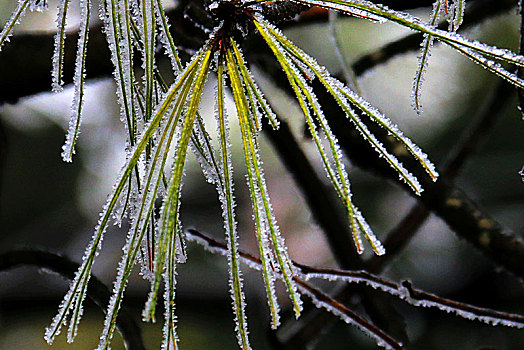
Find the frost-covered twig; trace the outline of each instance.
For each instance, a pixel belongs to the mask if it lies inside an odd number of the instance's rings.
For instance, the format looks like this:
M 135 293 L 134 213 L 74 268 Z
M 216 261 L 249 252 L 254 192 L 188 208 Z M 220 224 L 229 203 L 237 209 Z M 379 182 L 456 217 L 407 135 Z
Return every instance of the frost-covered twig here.
M 44 271 L 49 271 L 71 280 L 80 265 L 65 257 L 50 252 L 35 250 L 15 250 L 0 254 L 0 272 L 4 272 L 22 266 L 34 266 Z M 122 308 L 116 322 L 118 330 L 121 334 L 127 350 L 145 350 L 139 325 L 135 322 L 134 317 L 124 306 Z M 110 297 L 110 292 L 107 286 L 102 283 L 99 279 L 94 276 L 92 276 L 90 285 L 87 290 L 88 297 L 104 312 L 106 312 L 106 307 Z
M 414 288 L 408 280 L 397 283 L 380 277 L 363 270 L 359 271 L 352 271 L 327 268 L 317 268 L 293 262 L 299 272 L 295 280 L 302 287 L 321 301 L 328 304 L 334 309 L 347 315 L 349 310 L 342 304 L 306 282 L 311 279 L 320 279 L 334 281 L 343 281 L 349 283 L 362 283 L 400 298 L 413 306 L 434 307 L 467 319 L 471 319 L 494 325 L 500 325 L 519 328 L 524 328 L 524 316 L 475 306 L 448 299 Z M 205 250 L 222 255 L 227 255 L 227 248 L 226 244 L 218 241 L 194 229 L 189 229 L 188 234 L 188 239 L 204 246 Z M 257 270 L 261 270 L 261 264 L 259 259 L 246 252 L 239 251 L 239 255 L 248 266 Z M 359 323 L 363 322 L 351 312 L 349 316 Z
M 301 271 L 305 280 L 314 279 L 312 278 L 336 281 L 344 281 L 350 283 L 363 283 L 375 289 L 378 289 L 396 296 L 402 299 L 413 306 L 434 307 L 467 319 L 476 320 L 493 325 L 500 325 L 519 328 L 524 328 L 524 316 L 479 307 L 440 297 L 436 295 L 414 288 L 409 281 L 403 281 L 399 284 L 382 278 L 365 271 L 348 271 L 326 268 L 314 268 L 306 265 L 296 264 Z
M 310 297 L 315 305 L 320 308 L 324 308 L 331 313 L 340 318 L 345 322 L 354 325 L 363 331 L 369 336 L 377 341 L 377 344 L 388 349 L 403 349 L 402 344 L 397 342 L 382 330 L 349 309 L 319 289 L 309 284 L 301 278 L 294 276 L 293 279 L 297 284 L 301 292 Z M 226 255 L 228 250 L 226 244 L 212 238 L 194 229 L 189 229 L 187 239 L 193 241 L 201 245 L 208 251 L 215 254 Z M 263 268 L 260 260 L 252 255 L 243 251 L 239 250 L 239 254 L 243 262 L 251 268 L 259 271 Z M 282 280 L 282 275 L 278 271 L 277 277 Z M 303 266 L 293 263 L 298 267 Z

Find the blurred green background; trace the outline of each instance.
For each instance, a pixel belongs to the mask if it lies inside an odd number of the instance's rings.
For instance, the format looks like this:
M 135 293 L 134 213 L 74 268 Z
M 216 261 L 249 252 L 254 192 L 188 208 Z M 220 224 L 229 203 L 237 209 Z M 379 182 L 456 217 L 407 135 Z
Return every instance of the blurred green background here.
M 85 115 L 77 155 L 72 164 L 62 163 L 60 156 L 72 94 L 71 87 L 58 94 L 46 93 L 22 100 L 15 105 L 0 106 L 1 141 L 0 234 L 1 251 L 28 247 L 60 252 L 78 261 L 90 237 L 101 207 L 124 160 L 124 130 L 119 120 L 113 83 L 108 78 L 88 83 Z M 368 73 L 359 80 L 363 96 L 396 122 L 439 165 L 463 131 L 473 123 L 480 106 L 497 82 L 497 78 L 445 47 L 434 48 L 423 92 L 424 113 L 418 118 L 411 107 L 411 87 L 417 64 L 417 53 L 402 55 Z M 477 305 L 524 314 L 524 295 L 522 285 L 513 277 L 499 269 L 468 245 L 457 238 L 439 218 L 431 217 L 405 251 L 397 257 L 384 275 L 394 280 L 408 278 L 418 287 L 443 296 Z M 103 322 L 103 313 L 88 301 L 77 341 L 67 345 L 63 334 L 51 348 L 43 340 L 44 329 L 54 315 L 68 283 L 58 276 L 28 267 L 0 273 L 0 349 L 91 349 L 96 347 Z M 457 181 L 458 185 L 508 229 L 523 234 L 524 186 L 518 174 L 524 163 L 523 122 L 513 102 L 490 133 L 480 151 L 471 158 Z M 177 306 L 182 349 L 233 349 L 237 348 L 227 282 L 227 266 L 224 258 L 213 256 L 191 245 L 188 262 L 179 269 Z M 399 301 L 395 303 L 406 319 L 413 349 L 523 349 L 524 339 L 522 331 L 466 321 L 439 311 L 413 308 Z M 334 266 L 334 261 L 321 231 L 313 222 L 301 194 L 268 144 L 263 142 L 263 160 L 274 207 L 292 257 L 299 262 L 319 266 Z M 379 237 L 383 237 L 410 208 L 415 201 L 395 185 L 349 166 L 356 201 Z M 219 238 L 223 237 L 221 213 L 214 187 L 206 183 L 195 159 L 191 156 L 185 180 L 182 209 L 184 227 L 193 227 Z M 393 24 L 375 24 L 351 18 L 339 18 L 337 29 L 348 62 L 408 33 Z M 250 330 L 254 349 L 270 349 L 267 334 L 269 326 L 265 292 L 260 276 L 244 268 Z M 340 71 L 326 24 L 290 29 L 286 34 L 333 72 Z M 234 155 L 238 216 L 242 248 L 256 252 L 238 134 L 233 132 Z M 518 46 L 518 16 L 508 14 L 490 20 L 464 33 L 467 37 L 514 49 Z M 373 349 L 377 346 L 355 329 L 338 321 L 318 341 L 316 349 Z M 111 286 L 126 230 L 114 227 L 107 235 L 93 272 L 107 285 Z M 291 123 L 298 136 L 302 134 L 302 119 L 297 106 L 262 77 L 257 76 L 277 112 Z M 136 272 L 128 285 L 126 301 L 138 320 L 149 287 Z M 52 28 L 55 11 L 27 15 L 17 32 Z M 160 348 L 161 323 L 154 325 L 140 323 L 148 349 Z M 299 136 L 321 175 L 323 171 L 313 145 L 306 137 Z M 0 24 L 4 22 L 16 4 L 14 0 L 0 2 Z M 203 107 L 203 114 L 212 119 L 212 104 Z M 428 9 L 413 11 L 416 15 L 427 18 Z M 202 100 L 214 101 L 210 87 Z M 124 348 L 117 335 L 112 348 Z M 287 301 L 283 295 L 281 301 L 285 309 Z

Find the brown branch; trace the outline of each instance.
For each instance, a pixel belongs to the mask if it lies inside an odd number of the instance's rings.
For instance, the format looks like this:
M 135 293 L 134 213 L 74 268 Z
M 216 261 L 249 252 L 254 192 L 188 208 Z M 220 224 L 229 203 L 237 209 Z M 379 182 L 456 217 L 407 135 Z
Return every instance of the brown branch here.
M 0 271 L 5 271 L 13 269 L 20 266 L 32 265 L 41 269 L 53 271 L 61 276 L 72 280 L 80 265 L 64 257 L 50 252 L 34 250 L 17 250 L 0 254 Z M 116 322 L 117 328 L 123 339 L 127 350 L 145 350 L 140 328 L 134 320 L 134 316 L 128 311 L 126 307 L 121 307 Z M 109 289 L 96 277 L 92 275 L 87 291 L 87 296 L 105 313 L 111 294 Z

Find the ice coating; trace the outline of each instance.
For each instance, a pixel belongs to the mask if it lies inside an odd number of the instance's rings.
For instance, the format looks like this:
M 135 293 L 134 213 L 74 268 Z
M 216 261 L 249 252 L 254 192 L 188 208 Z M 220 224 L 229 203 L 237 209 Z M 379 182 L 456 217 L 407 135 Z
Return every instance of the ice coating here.
M 71 309 L 79 310 L 82 303 L 85 297 L 85 293 L 90 276 L 91 267 L 101 247 L 102 240 L 113 211 L 123 190 L 149 139 L 155 131 L 163 118 L 165 113 L 169 111 L 171 103 L 175 96 L 174 92 L 178 86 L 182 85 L 196 65 L 197 59 L 201 56 L 197 56 L 188 64 L 184 73 L 180 75 L 172 87 L 172 94 L 167 96 L 165 103 L 158 108 L 153 119 L 146 125 L 137 145 L 135 145 L 125 165 L 122 169 L 114 186 L 100 214 L 100 218 L 96 226 L 91 240 L 87 247 L 82 259 L 82 263 L 70 285 L 69 289 L 59 307 L 58 313 L 53 319 L 51 324 L 46 330 L 45 335 L 45 339 L 48 343 L 52 343 L 54 339 L 59 333 L 61 328 L 65 323 L 68 315 Z
M 453 12 L 452 10 L 453 17 L 451 18 L 450 25 L 450 30 L 455 32 L 463 22 L 464 14 L 466 6 L 466 1 L 464 0 L 453 0 Z
M 228 73 L 232 82 L 232 88 L 234 92 L 235 103 L 239 112 L 239 120 L 242 133 L 246 163 L 251 191 L 255 196 L 256 201 L 253 202 L 254 210 L 257 206 L 261 214 L 259 217 L 262 221 L 262 225 L 258 224 L 262 230 L 262 236 L 266 235 L 268 240 L 274 248 L 273 252 L 276 259 L 276 267 L 282 270 L 287 290 L 294 306 L 295 315 L 298 317 L 302 308 L 302 304 L 292 277 L 293 273 L 284 240 L 280 233 L 276 218 L 270 202 L 261 160 L 259 146 L 255 135 L 253 135 L 249 127 L 248 116 L 248 110 L 246 100 L 241 88 L 236 82 L 240 83 L 240 77 L 233 64 L 233 56 L 228 62 Z
M 161 174 L 166 163 L 168 146 L 176 135 L 176 128 L 178 120 L 176 114 L 171 116 L 168 122 L 161 127 L 163 131 L 156 146 L 153 150 L 154 157 L 149 167 L 147 181 L 141 194 L 140 206 L 136 213 L 131 219 L 131 226 L 123 251 L 123 255 L 117 271 L 117 278 L 114 283 L 113 293 L 106 314 L 105 324 L 100 343 L 98 348 L 102 349 L 108 346 L 113 335 L 115 322 L 123 297 L 126 284 L 133 267 L 136 262 L 145 234 L 152 229 L 150 219 L 154 209 L 155 200 L 158 196 L 158 191 L 161 180 Z
M 164 316 L 163 339 L 161 347 L 162 350 L 173 350 L 178 349 L 178 337 L 176 331 L 176 324 L 177 318 L 175 314 L 175 298 L 176 276 L 176 261 L 175 257 L 176 252 L 174 251 L 172 242 L 170 242 L 168 250 L 168 262 L 165 267 L 163 278 L 165 282 L 164 293 Z M 178 238 L 171 236 L 173 240 Z
M 150 120 L 155 101 L 154 103 L 154 86 L 153 77 L 155 66 L 155 34 L 156 28 L 154 0 L 142 0 L 140 3 L 140 13 L 143 21 L 137 21 L 141 24 L 140 28 L 142 32 L 143 49 L 142 58 L 142 67 L 144 71 L 143 81 L 144 79 L 145 103 L 144 120 Z
M 519 315 L 511 314 L 474 306 L 439 297 L 435 295 L 413 288 L 409 281 L 403 281 L 399 284 L 376 276 L 364 271 L 349 271 L 325 269 L 309 269 L 312 271 L 300 272 L 300 276 L 306 280 L 315 279 L 321 279 L 331 281 L 344 281 L 348 283 L 363 283 L 375 289 L 383 291 L 398 297 L 410 304 L 415 306 L 430 307 L 437 308 L 448 313 L 452 313 L 460 317 L 471 320 L 475 320 L 492 325 L 499 325 L 518 328 L 524 328 L 524 317 Z
M 267 29 L 258 25 L 259 30 L 269 44 L 287 75 L 296 95 L 323 161 L 324 167 L 334 187 L 347 208 L 349 222 L 357 251 L 361 254 L 364 249 L 360 235 L 361 230 L 365 233 L 377 253 L 383 253 L 383 249 L 372 233 L 368 225 L 356 220 L 354 213 L 354 207 L 352 203 L 348 177 L 341 159 L 342 155 L 336 138 L 331 131 L 311 87 L 302 75 L 306 72 L 299 72 L 301 66 L 295 66 L 295 62 L 300 61 L 312 71 L 316 76 L 320 78 L 346 112 L 350 115 L 367 138 L 375 142 L 375 148 L 389 156 L 382 146 L 356 118 L 344 96 L 335 91 L 341 87 L 341 83 L 330 77 L 326 70 L 308 57 L 303 57 L 287 47 L 290 43 L 276 29 L 266 22 Z M 316 122 L 321 126 L 321 130 L 330 146 L 332 160 L 330 160 L 324 150 L 313 120 L 309 111 L 314 113 Z M 399 171 L 410 175 L 395 158 L 390 156 L 390 162 L 394 164 Z M 410 182 L 416 186 L 418 182 L 411 175 Z
M 248 147 L 256 140 L 251 138 L 248 118 L 246 114 L 247 108 L 245 100 L 242 97 L 242 88 L 239 73 L 235 68 L 233 55 L 230 50 L 227 56 L 227 72 L 230 78 L 233 95 L 237 109 L 237 113 L 242 135 L 244 156 L 248 173 L 246 177 L 250 193 L 253 211 L 253 219 L 255 223 L 256 233 L 263 270 L 263 276 L 272 320 L 271 327 L 276 328 L 279 324 L 279 308 L 274 285 L 275 276 L 270 263 L 271 249 L 269 242 L 267 229 L 262 202 L 260 198 L 260 188 L 257 182 L 254 174 L 256 171 L 254 161 L 259 160 L 251 153 L 254 151 L 253 147 Z
M 222 179 L 220 169 L 221 164 L 217 159 L 215 154 L 216 152 L 212 144 L 211 145 L 212 140 L 205 128 L 205 124 L 200 115 L 197 115 L 197 117 L 193 131 L 193 135 L 190 142 L 190 146 L 200 165 L 207 182 L 221 186 Z
M 267 117 L 270 123 L 274 129 L 277 129 L 279 125 L 279 122 L 276 115 L 264 97 L 264 96 L 254 79 L 252 74 L 247 67 L 244 60 L 241 49 L 235 44 L 233 47 L 237 63 L 238 63 L 242 77 L 244 85 L 244 87 L 249 94 L 254 96 L 253 102 L 254 104 L 254 111 L 253 113 L 257 115 L 257 120 L 261 127 L 261 120 L 263 116 Z
M 358 224 L 360 230 L 364 235 L 368 241 L 371 245 L 375 253 L 379 256 L 384 255 L 386 251 L 382 244 L 378 239 L 373 232 L 371 228 L 359 210 L 355 206 L 353 209 L 355 214 L 356 220 Z
M 478 53 L 473 50 L 455 45 L 451 44 L 449 45 L 467 57 L 474 62 L 480 65 L 485 69 L 501 77 L 516 86 L 524 89 L 524 80 L 517 75 L 506 70 L 503 66 L 498 63 L 487 58 Z
M 191 73 L 188 68 L 195 69 L 195 84 L 192 86 L 193 92 L 189 94 L 188 99 L 183 101 L 184 106 L 188 102 L 187 110 L 184 114 L 184 116 L 180 130 L 180 138 L 175 143 L 172 170 L 167 191 L 160 212 L 159 233 L 157 239 L 156 257 L 154 267 L 154 278 L 144 313 L 145 318 L 152 319 L 155 317 L 155 311 L 157 295 L 166 263 L 166 256 L 168 252 L 171 255 L 170 260 L 179 258 L 183 259 L 185 255 L 185 246 L 184 239 L 180 225 L 179 218 L 180 199 L 182 187 L 182 179 L 184 175 L 185 163 L 189 142 L 193 128 L 196 115 L 205 83 L 207 79 L 209 71 L 211 54 L 211 49 L 207 47 L 206 50 L 200 52 L 192 65 L 189 66 L 181 76 Z M 175 243 L 174 239 L 180 239 L 180 243 L 181 252 L 174 249 L 168 249 L 170 242 Z M 169 99 L 169 95 L 167 99 L 160 105 L 162 110 Z M 172 91 L 177 91 L 176 85 L 172 89 Z M 166 265 L 169 267 L 169 260 Z

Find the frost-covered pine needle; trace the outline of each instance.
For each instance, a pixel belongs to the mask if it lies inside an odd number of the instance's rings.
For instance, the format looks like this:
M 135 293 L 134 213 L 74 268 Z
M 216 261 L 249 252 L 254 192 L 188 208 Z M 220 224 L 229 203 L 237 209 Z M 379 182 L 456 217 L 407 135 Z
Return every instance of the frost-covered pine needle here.
M 351 201 L 351 195 L 348 178 L 341 160 L 341 153 L 336 138 L 332 133 L 322 113 L 318 102 L 312 90 L 294 65 L 284 54 L 285 51 L 276 40 L 267 30 L 270 26 L 266 23 L 255 21 L 258 30 L 272 50 L 288 78 L 305 117 L 309 129 L 323 161 L 324 167 L 337 193 L 344 203 L 347 209 L 349 222 L 352 229 L 354 241 L 358 252 L 362 253 L 364 249 L 362 245 L 357 225 L 356 224 L 353 211 L 354 206 Z M 315 126 L 315 122 L 311 116 L 310 109 L 316 117 L 316 121 L 321 125 L 321 129 L 329 144 L 334 164 L 331 164 L 321 142 L 321 137 L 317 131 Z
M 418 67 L 413 84 L 413 93 L 412 93 L 414 102 L 413 103 L 414 108 L 418 115 L 422 113 L 422 107 L 420 102 L 421 92 L 421 87 L 424 80 L 424 76 L 428 65 L 428 61 L 430 57 L 431 53 L 430 53 L 433 43 L 434 39 L 432 35 L 425 34 L 421 45 L 421 49 L 420 53 L 418 57 Z M 433 5 L 432 11 L 430 17 L 430 25 L 435 26 L 438 22 L 440 15 L 442 11 L 443 4 L 443 0 L 437 0 Z
M 241 349 L 246 350 L 250 349 L 245 311 L 245 295 L 244 297 L 242 278 L 239 265 L 237 224 L 234 211 L 235 205 L 233 189 L 233 170 L 231 162 L 231 158 L 229 128 L 224 106 L 224 64 L 220 58 L 217 69 L 218 76 L 216 106 L 216 114 L 218 125 L 218 131 L 220 139 L 221 167 L 220 165 L 221 177 L 223 180 L 222 184 L 217 183 L 217 187 L 222 208 L 228 253 L 229 281 L 235 316 L 235 320 L 238 343 Z
M 101 247 L 102 240 L 119 198 L 127 184 L 138 162 L 150 139 L 165 116 L 171 109 L 171 105 L 176 96 L 175 95 L 194 70 L 200 60 L 196 59 L 188 64 L 184 72 L 180 74 L 177 80 L 172 86 L 164 101 L 158 108 L 150 123 L 146 125 L 139 141 L 131 152 L 131 156 L 127 161 L 100 215 L 100 219 L 96 227 L 92 239 L 85 252 L 80 268 L 76 273 L 69 290 L 66 294 L 52 323 L 46 330 L 45 338 L 48 343 L 52 343 L 54 339 L 60 332 L 61 327 L 65 324 L 68 315 L 71 309 L 75 309 L 82 310 L 77 306 L 81 305 L 85 297 L 86 287 L 90 277 L 91 269 L 97 254 Z
M 248 181 L 251 193 L 254 213 L 258 218 L 260 222 L 256 223 L 259 234 L 259 246 L 265 251 L 260 253 L 275 259 L 273 268 L 282 272 L 287 290 L 293 305 L 296 317 L 298 317 L 302 309 L 302 304 L 293 279 L 294 274 L 284 241 L 282 237 L 271 205 L 263 171 L 261 166 L 259 146 L 250 121 L 246 92 L 241 78 L 241 74 L 238 70 L 238 64 L 234 56 L 241 58 L 233 38 L 228 38 L 233 48 L 226 51 L 226 60 L 239 122 L 242 137 L 246 166 L 248 170 Z M 263 243 L 270 243 L 274 249 L 272 250 Z M 273 327 L 279 322 L 273 318 Z M 265 235 L 267 242 L 263 241 Z M 278 314 L 273 312 L 274 317 Z
M 264 282 L 265 282 L 272 323 L 272 328 L 276 328 L 280 324 L 279 317 L 279 307 L 274 287 L 275 275 L 271 265 L 271 251 L 267 229 L 267 223 L 264 219 L 264 214 L 260 197 L 260 189 L 256 180 L 254 167 L 258 165 L 253 163 L 252 157 L 258 157 L 258 155 L 253 155 L 253 140 L 250 135 L 250 127 L 249 127 L 247 103 L 242 92 L 242 85 L 239 74 L 236 67 L 233 55 L 229 49 L 226 55 L 226 64 L 231 82 L 231 86 L 234 100 L 236 105 L 238 118 L 241 129 L 242 140 L 245 160 L 248 174 L 247 178 L 252 202 L 253 212 L 253 218 L 255 222 L 258 244 L 263 266 Z
M 466 0 L 453 0 L 453 2 L 450 21 L 450 31 L 454 32 L 458 30 L 463 21 L 466 4 Z
M 69 9 L 70 0 L 60 0 L 58 5 L 57 26 L 57 34 L 55 35 L 54 52 L 52 60 L 52 89 L 55 93 L 63 90 L 63 80 L 62 82 L 63 74 L 63 68 L 65 48 L 66 32 L 66 22 L 68 7 Z
M 190 100 L 189 100 L 184 122 L 180 132 L 180 137 L 176 144 L 176 152 L 170 181 L 168 186 L 167 193 L 162 204 L 159 232 L 157 239 L 157 246 L 155 250 L 156 256 L 154 267 L 154 279 L 143 316 L 151 321 L 155 318 L 155 314 L 157 295 L 165 268 L 166 258 L 170 258 L 168 262 L 168 267 L 173 256 L 167 256 L 167 253 L 174 255 L 175 253 L 174 249 L 169 250 L 169 243 L 174 244 L 177 239 L 182 237 L 177 233 L 181 231 L 179 220 L 179 213 L 181 189 L 187 150 L 194 122 L 205 83 L 208 75 L 210 65 L 212 50 L 208 47 L 197 55 L 197 60 L 194 61 L 197 68 L 196 78 Z M 177 244 L 183 244 L 182 241 Z M 180 237 L 174 238 L 175 235 Z
M 293 44 L 277 29 L 262 19 L 257 18 L 271 34 L 274 39 L 281 43 L 284 49 L 311 69 L 312 71 L 348 115 L 352 116 L 351 107 L 345 102 L 345 98 L 367 115 L 375 122 L 385 129 L 407 149 L 419 162 L 434 181 L 437 179 L 438 175 L 433 164 L 428 159 L 426 154 L 408 138 L 386 117 L 369 103 L 349 89 L 336 79 L 330 76 L 326 69 L 318 64 L 315 60 Z M 419 194 L 422 190 L 416 179 L 408 172 L 403 167 L 394 156 L 391 155 L 377 143 L 374 143 L 375 148 L 397 171 L 402 178 Z M 363 136 L 368 133 L 361 129 Z M 352 121 L 357 121 L 353 117 Z
M 80 126 L 82 118 L 84 99 L 85 71 L 85 66 L 87 54 L 87 48 L 89 29 L 89 23 L 91 7 L 90 0 L 81 0 L 80 4 L 81 8 L 80 32 L 77 45 L 78 47 L 75 65 L 74 82 L 74 93 L 68 130 L 65 143 L 62 147 L 63 151 L 61 155 L 64 161 L 68 162 L 72 162 L 72 157 L 75 152 L 75 146 L 80 130 Z
M 329 11 L 329 23 L 330 37 L 333 44 L 335 48 L 335 52 L 344 78 L 347 82 L 348 86 L 360 94 L 360 89 L 357 77 L 351 66 L 346 62 L 346 58 L 342 52 L 341 47 L 342 47 L 339 36 L 336 29 L 336 22 L 338 18 L 338 12 L 334 11 Z
M 134 79 L 132 67 L 133 57 L 133 52 L 131 44 L 131 27 L 130 10 L 128 6 L 128 0 L 105 0 L 104 10 L 100 15 L 104 23 L 105 31 L 111 54 L 111 59 L 115 68 L 115 70 L 113 74 L 116 82 L 118 100 L 121 107 L 121 121 L 127 126 L 130 146 L 134 146 L 136 139 L 136 105 L 137 101 L 134 97 L 133 87 Z
M 20 23 L 21 19 L 25 14 L 28 6 L 33 6 L 35 1 L 36 0 L 18 0 L 17 8 L 13 12 L 11 16 L 6 23 L 0 33 L 0 52 L 3 46 L 9 39 L 12 34 L 14 26 Z
M 155 0 L 155 6 L 157 25 L 159 28 L 159 34 L 158 32 L 159 39 L 163 46 L 167 54 L 170 59 L 173 70 L 173 72 L 178 73 L 182 70 L 182 64 L 179 57 L 177 49 L 170 31 L 170 25 L 168 21 L 162 5 L 162 0 Z
M 416 31 L 422 33 L 434 36 L 437 39 L 447 44 L 453 44 L 474 50 L 483 55 L 494 57 L 497 59 L 521 66 L 524 66 L 524 56 L 515 53 L 510 50 L 488 45 L 477 41 L 471 41 L 454 32 L 450 32 L 438 29 L 422 21 L 418 18 L 408 13 L 393 10 L 383 5 L 379 5 L 368 1 L 362 0 L 351 1 L 349 0 L 295 0 L 296 2 L 336 10 L 345 13 L 351 14 L 356 10 L 364 11 L 385 20 L 389 20 Z

